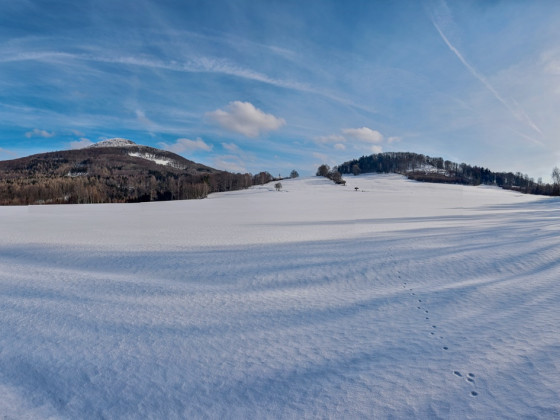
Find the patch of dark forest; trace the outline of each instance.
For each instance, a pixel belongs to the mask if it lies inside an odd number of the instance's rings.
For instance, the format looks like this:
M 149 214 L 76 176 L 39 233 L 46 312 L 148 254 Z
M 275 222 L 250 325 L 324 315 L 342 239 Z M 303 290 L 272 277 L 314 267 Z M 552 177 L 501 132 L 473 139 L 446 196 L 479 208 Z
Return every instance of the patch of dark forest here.
M 442 158 L 436 158 L 420 154 L 404 152 L 388 152 L 366 156 L 346 162 L 332 168 L 325 164 L 320 166 L 317 171 L 317 176 L 324 176 L 339 184 L 346 184 L 341 175 L 350 174 L 356 175 L 368 173 L 392 173 L 401 174 L 412 180 L 425 182 L 470 185 L 491 185 L 524 193 L 552 196 L 560 196 L 560 171 L 556 166 L 552 173 L 553 184 L 544 184 L 540 178 L 536 181 L 525 174 L 508 172 L 493 172 L 486 168 L 470 165 L 463 163 L 459 164 Z
M 39 154 L 23 158 L 5 161 L 0 161 L 0 205 L 63 204 L 102 203 L 121 203 L 194 199 L 204 198 L 211 193 L 237 190 L 267 183 L 276 179 L 268 171 L 254 175 L 247 173 L 232 173 L 215 169 L 189 160 L 170 152 L 141 145 L 123 147 L 104 147 L 62 151 Z M 167 165 L 160 164 L 141 156 L 146 156 L 173 162 Z

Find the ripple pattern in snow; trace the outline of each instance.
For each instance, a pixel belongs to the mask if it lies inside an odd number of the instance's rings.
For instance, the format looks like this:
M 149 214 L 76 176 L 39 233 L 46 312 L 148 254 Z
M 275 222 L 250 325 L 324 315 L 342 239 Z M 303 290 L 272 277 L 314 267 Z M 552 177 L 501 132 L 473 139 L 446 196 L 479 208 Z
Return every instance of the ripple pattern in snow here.
M 112 205 L 1 207 L 0 212 L 0 410 L 5 418 L 399 418 L 560 418 L 560 202 L 556 199 L 528 196 L 492 188 L 414 183 L 393 175 L 348 177 L 345 188 L 319 178 L 286 180 L 280 193 L 269 185 L 193 201 Z

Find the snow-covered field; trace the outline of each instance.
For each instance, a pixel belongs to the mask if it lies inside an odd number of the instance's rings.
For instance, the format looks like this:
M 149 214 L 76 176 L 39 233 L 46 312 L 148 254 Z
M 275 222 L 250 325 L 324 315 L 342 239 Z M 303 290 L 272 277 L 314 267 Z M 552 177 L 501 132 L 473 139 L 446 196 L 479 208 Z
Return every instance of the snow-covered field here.
M 0 419 L 85 418 L 473 418 L 560 418 L 560 201 L 491 188 L 414 183 L 396 175 L 348 177 L 345 188 L 318 177 L 283 181 L 284 191 L 275 192 L 272 184 L 245 191 L 214 195 L 205 200 L 146 204 L 9 207 L 0 207 Z

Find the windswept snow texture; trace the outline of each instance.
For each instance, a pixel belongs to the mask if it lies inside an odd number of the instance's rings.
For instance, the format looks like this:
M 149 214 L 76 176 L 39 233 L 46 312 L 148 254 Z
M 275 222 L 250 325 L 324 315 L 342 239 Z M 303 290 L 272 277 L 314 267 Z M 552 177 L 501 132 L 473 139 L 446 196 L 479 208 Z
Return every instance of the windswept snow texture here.
M 322 178 L 286 180 L 280 193 L 271 184 L 244 191 L 213 195 L 207 200 L 140 204 L 12 207 L 0 207 L 0 411 L 2 419 L 37 418 L 395 418 L 527 418 L 555 419 L 560 418 L 560 200 L 519 194 L 492 188 L 416 183 L 397 176 L 350 176 L 344 188 Z

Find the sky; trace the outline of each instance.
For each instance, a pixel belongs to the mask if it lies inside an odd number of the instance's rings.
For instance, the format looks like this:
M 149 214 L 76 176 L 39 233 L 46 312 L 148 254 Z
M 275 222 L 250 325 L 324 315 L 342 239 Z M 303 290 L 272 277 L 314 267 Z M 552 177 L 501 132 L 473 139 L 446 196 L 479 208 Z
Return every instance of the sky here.
M 303 175 L 313 175 L 320 164 L 334 165 L 377 152 L 408 151 L 489 168 L 494 171 L 520 172 L 548 183 L 553 167 L 560 163 L 560 1 L 483 0 L 369 1 L 191 0 L 0 0 L 0 161 L 37 153 L 83 147 L 108 138 L 123 137 L 141 144 L 173 151 L 191 160 L 234 172 L 269 172 L 286 176 L 293 168 Z

